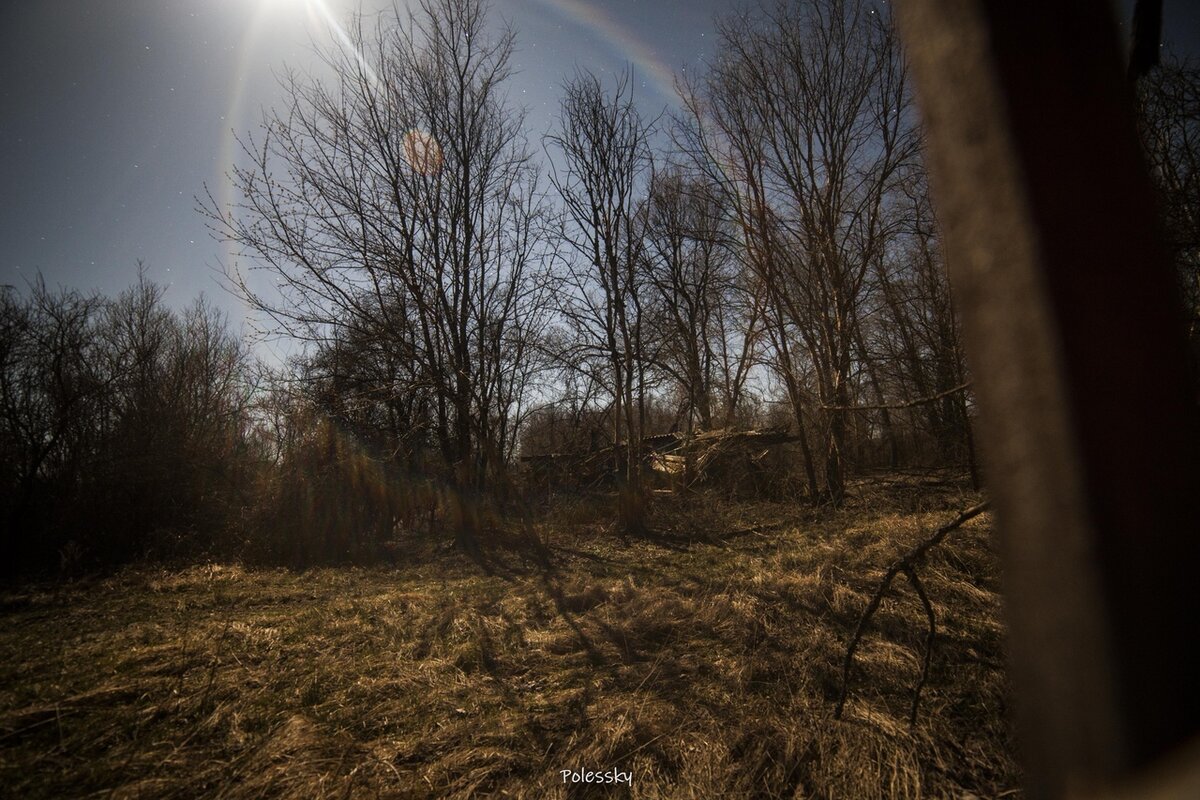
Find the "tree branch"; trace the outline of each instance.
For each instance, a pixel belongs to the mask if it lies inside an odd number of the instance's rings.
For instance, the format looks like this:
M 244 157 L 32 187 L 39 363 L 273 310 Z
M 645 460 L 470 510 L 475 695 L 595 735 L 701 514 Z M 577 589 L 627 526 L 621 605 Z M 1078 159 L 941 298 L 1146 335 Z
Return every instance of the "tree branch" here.
M 902 403 L 894 404 L 868 405 L 850 405 L 846 406 L 822 405 L 822 409 L 832 411 L 859 411 L 882 410 L 897 410 L 910 408 L 935 402 L 946 397 L 970 388 L 971 382 L 966 382 L 960 385 L 933 395 L 916 399 Z
M 921 691 L 926 683 L 935 635 L 935 617 L 932 606 L 916 574 L 916 567 L 924 558 L 928 551 L 945 539 L 947 535 L 971 519 L 990 509 L 990 501 L 985 501 L 961 512 L 955 519 L 939 528 L 932 534 L 911 549 L 891 565 L 880 582 L 858 622 L 847 648 L 843 664 L 842 686 L 834 715 L 836 719 L 841 719 L 848 692 L 850 672 L 852 668 L 854 655 L 863 636 L 867 625 L 879 606 L 887 589 L 900 572 L 905 573 L 925 608 L 929 624 L 922 674 L 914 692 L 909 724 L 915 724 Z

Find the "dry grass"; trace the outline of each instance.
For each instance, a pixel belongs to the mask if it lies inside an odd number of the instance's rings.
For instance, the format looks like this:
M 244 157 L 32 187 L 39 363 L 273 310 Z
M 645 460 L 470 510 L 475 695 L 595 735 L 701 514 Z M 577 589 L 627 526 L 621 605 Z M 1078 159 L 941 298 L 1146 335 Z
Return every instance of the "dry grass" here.
M 11 590 L 0 598 L 0 792 L 16 797 L 520 797 L 615 796 L 693 798 L 766 797 L 887 798 L 1011 796 L 1018 782 L 1007 732 L 996 570 L 984 516 L 954 535 L 924 569 L 940 619 L 939 642 L 919 721 L 911 730 L 906 721 L 909 691 L 918 676 L 924 614 L 906 586 L 886 599 L 862 648 L 846 720 L 831 719 L 845 643 L 877 577 L 896 554 L 947 517 L 946 511 L 849 511 L 817 517 L 786 506 L 693 506 L 660 510 L 661 539 L 625 543 L 599 531 L 576 507 L 538 532 L 549 547 L 549 560 L 509 550 L 482 566 L 440 551 L 398 569 L 289 572 L 209 565 L 176 572 L 133 570 L 92 582 Z M 563 786 L 558 769 L 631 770 L 633 788 L 605 792 Z M 941 504 L 966 506 L 974 498 L 962 497 Z

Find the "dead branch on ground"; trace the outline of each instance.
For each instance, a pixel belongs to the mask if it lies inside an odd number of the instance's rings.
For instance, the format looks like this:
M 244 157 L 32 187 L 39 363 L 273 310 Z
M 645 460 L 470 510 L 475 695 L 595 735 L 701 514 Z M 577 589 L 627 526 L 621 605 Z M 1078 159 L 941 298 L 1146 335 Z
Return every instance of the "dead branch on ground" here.
M 834 716 L 841 719 L 849 688 L 849 679 L 855 653 L 870 620 L 879 607 L 885 593 L 895 578 L 903 572 L 916 592 L 925 610 L 929 625 L 921 675 L 914 689 L 909 724 L 915 724 L 921 693 L 927 681 L 936 633 L 936 617 L 931 603 L 917 575 L 916 568 L 932 548 L 944 540 L 946 536 L 969 520 L 988 510 L 991 505 L 987 500 L 961 512 L 954 520 L 939 528 L 935 532 L 912 548 L 890 566 L 874 592 L 856 627 L 847 648 L 843 665 L 842 686 Z

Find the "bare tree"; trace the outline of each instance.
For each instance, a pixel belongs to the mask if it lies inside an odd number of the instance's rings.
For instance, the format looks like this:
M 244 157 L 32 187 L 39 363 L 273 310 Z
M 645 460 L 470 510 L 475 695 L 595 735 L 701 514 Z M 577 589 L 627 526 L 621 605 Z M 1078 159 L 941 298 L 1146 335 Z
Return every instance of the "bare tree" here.
M 863 349 L 856 340 L 871 264 L 886 247 L 893 232 L 889 204 L 918 153 L 918 135 L 911 115 L 899 49 L 888 22 L 869 4 L 851 0 L 822 0 L 799 7 L 782 3 L 728 17 L 720 23 L 721 52 L 703 83 L 686 93 L 690 122 L 683 135 L 684 147 L 721 182 L 743 232 L 748 266 L 758 273 L 768 300 L 776 367 L 787 386 L 801 427 L 810 398 L 808 389 L 799 385 L 799 374 L 810 373 L 824 440 L 824 475 L 827 492 L 838 502 L 843 492 L 848 407 L 852 401 L 851 377 Z M 796 363 L 802 353 L 807 366 Z
M 689 178 L 677 167 L 655 174 L 645 203 L 647 248 L 644 257 L 647 281 L 655 301 L 652 309 L 661 342 L 656 361 L 679 389 L 685 433 L 713 428 L 719 414 L 724 425 L 731 424 L 745 386 L 756 334 L 755 304 L 744 295 L 744 287 L 737 282 L 728 221 L 721 208 L 719 191 L 702 179 Z
M 7 569 L 14 569 L 45 557 L 44 527 L 47 505 L 59 478 L 78 461 L 77 442 L 89 434 L 86 423 L 105 386 L 97 365 L 94 331 L 102 299 L 69 290 L 51 291 L 39 277 L 23 298 L 10 286 L 0 291 L 0 444 L 2 448 L 4 533 L 2 545 Z
M 647 392 L 645 310 L 641 292 L 644 216 L 639 214 L 639 199 L 652 164 L 648 142 L 649 126 L 636 109 L 629 74 L 619 76 L 610 94 L 597 76 L 583 71 L 565 85 L 559 129 L 546 139 L 559 158 L 552 179 L 564 206 L 568 266 L 561 310 L 579 337 L 583 355 L 602 361 L 613 404 L 613 444 L 624 452 L 619 461 L 619 520 L 626 531 L 637 532 L 644 527 L 641 441 L 645 433 L 645 405 Z
M 921 432 L 932 440 L 937 463 L 961 463 L 963 455 L 974 477 L 976 470 L 969 411 L 969 391 L 953 391 L 969 382 L 936 221 L 923 174 L 917 173 L 893 209 L 900 218 L 899 230 L 892 247 L 878 255 L 874 263 L 866 334 L 871 350 L 868 362 L 874 364 L 882 386 L 879 402 L 899 418 L 908 417 L 908 428 Z M 937 398 L 905 409 L 887 408 L 914 398 Z
M 1149 70 L 1138 80 L 1137 92 L 1140 134 L 1164 214 L 1167 240 L 1175 259 L 1185 304 L 1187 330 L 1191 346 L 1194 372 L 1200 377 L 1200 67 L 1193 63 L 1168 56 L 1160 66 Z
M 387 357 L 419 367 L 390 392 L 423 394 L 431 414 L 432 434 L 458 500 L 455 520 L 459 545 L 475 547 L 477 501 L 511 449 L 520 415 L 515 413 L 528 378 L 524 346 L 543 321 L 542 283 L 533 275 L 539 247 L 540 194 L 523 136 L 523 114 L 507 106 L 502 88 L 509 75 L 515 35 L 509 29 L 491 32 L 482 0 L 423 0 L 415 11 L 368 29 L 360 18 L 351 28 L 350 40 L 325 56 L 336 77 L 332 86 L 286 74 L 287 107 L 267 114 L 259 136 L 242 142 L 251 166 L 234 168 L 232 177 L 245 201 L 223 210 L 210 197 L 204 205 L 218 235 L 234 241 L 269 277 L 270 291 L 256 291 L 249 272 L 231 275 L 242 294 L 272 322 L 275 330 L 317 345 L 376 336 Z

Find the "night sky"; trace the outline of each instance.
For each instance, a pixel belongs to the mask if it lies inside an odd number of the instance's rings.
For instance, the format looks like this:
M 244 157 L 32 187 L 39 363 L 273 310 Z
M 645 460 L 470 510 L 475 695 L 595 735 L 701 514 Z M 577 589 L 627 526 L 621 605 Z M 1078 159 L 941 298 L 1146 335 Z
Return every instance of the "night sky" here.
M 193 200 L 208 185 L 219 197 L 235 152 L 230 134 L 254 129 L 261 107 L 274 105 L 279 97 L 274 72 L 284 65 L 316 70 L 312 42 L 327 43 L 330 30 L 323 13 L 343 22 L 359 2 L 351 0 L 0 0 L 0 283 L 22 286 L 40 270 L 48 283 L 116 293 L 135 280 L 138 259 L 143 260 L 152 279 L 171 287 L 166 300 L 180 306 L 205 291 L 241 325 L 241 303 L 221 290 L 216 276 L 227 255 L 209 234 Z M 561 83 L 577 66 L 608 72 L 632 63 L 643 108 L 651 117 L 672 106 L 671 71 L 695 67 L 712 52 L 713 14 L 733 4 L 719 0 L 493 0 L 493 15 L 507 19 L 518 30 L 517 74 L 508 87 L 514 102 L 529 108 L 529 136 L 537 149 L 556 112 Z M 1198 53 L 1200 10 L 1185 0 L 1167 0 L 1164 40 L 1176 53 Z M 390 0 L 363 0 L 362 10 L 372 14 L 390 5 Z M 1126 19 L 1133 0 L 1119 4 Z
M 317 0 L 41 0 L 0 4 L 0 262 L 0 282 L 22 286 L 40 270 L 48 283 L 116 293 L 136 279 L 137 260 L 144 260 L 151 278 L 170 287 L 166 300 L 182 306 L 203 290 L 238 319 L 241 305 L 220 288 L 217 272 L 228 256 L 207 230 L 194 201 L 208 183 L 218 197 L 236 150 L 231 133 L 254 129 L 262 107 L 279 102 L 275 73 L 284 65 L 318 69 L 311 43 L 329 43 L 329 28 Z M 517 74 L 508 86 L 513 103 L 528 107 L 531 142 L 540 150 L 540 137 L 554 119 L 562 80 L 578 66 L 617 71 L 630 61 L 647 114 L 658 114 L 671 102 L 670 72 L 705 57 L 720 0 L 671 4 L 631 0 L 591 3 L 575 0 L 493 0 L 493 17 L 507 19 L 518 30 Z M 324 0 L 323 6 L 341 23 L 359 6 L 358 0 Z M 390 7 L 390 0 L 368 0 L 360 6 L 368 14 Z

